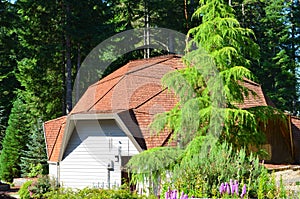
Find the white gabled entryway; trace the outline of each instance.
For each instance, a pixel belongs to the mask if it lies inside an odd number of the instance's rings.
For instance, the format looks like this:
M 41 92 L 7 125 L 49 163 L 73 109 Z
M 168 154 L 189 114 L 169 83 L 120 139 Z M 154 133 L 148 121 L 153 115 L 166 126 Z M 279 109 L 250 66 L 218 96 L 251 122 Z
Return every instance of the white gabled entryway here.
M 121 166 L 123 157 L 132 156 L 139 153 L 138 150 L 125 133 L 120 129 L 115 120 L 111 119 L 104 120 L 79 120 L 74 122 L 75 126 L 70 137 L 61 161 L 57 167 L 58 178 L 61 185 L 65 187 L 79 188 L 90 187 L 101 187 L 106 188 L 121 185 Z M 53 173 L 57 172 L 52 168 Z

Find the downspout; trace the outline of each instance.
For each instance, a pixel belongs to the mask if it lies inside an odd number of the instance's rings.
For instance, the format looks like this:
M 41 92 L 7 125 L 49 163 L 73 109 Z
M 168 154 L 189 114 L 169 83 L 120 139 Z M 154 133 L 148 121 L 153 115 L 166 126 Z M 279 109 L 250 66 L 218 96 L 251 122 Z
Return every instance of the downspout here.
M 56 184 L 59 188 L 60 184 L 60 162 L 58 162 L 56 163 L 57 167 L 57 179 L 56 177 L 57 181 L 56 179 Z

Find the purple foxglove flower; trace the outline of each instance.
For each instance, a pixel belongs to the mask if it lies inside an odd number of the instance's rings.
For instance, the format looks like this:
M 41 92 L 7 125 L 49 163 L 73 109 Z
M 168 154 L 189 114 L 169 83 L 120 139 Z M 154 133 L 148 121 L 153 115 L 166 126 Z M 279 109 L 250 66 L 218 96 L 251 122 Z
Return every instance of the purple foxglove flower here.
M 237 180 L 235 180 L 234 183 L 234 194 L 239 195 L 239 184 Z
M 168 189 L 165 194 L 165 198 L 168 199 L 172 199 L 170 198 L 171 196 L 172 191 L 171 190 L 169 186 Z
M 170 194 L 170 199 L 173 199 L 174 197 L 174 190 L 172 190 Z
M 239 184 L 237 183 L 233 186 L 235 186 L 235 194 L 238 195 L 239 195 Z
M 184 199 L 184 191 L 182 191 L 180 198 L 180 199 Z
M 234 180 L 230 179 L 230 191 L 233 196 L 235 189 L 234 183 L 233 185 L 233 181 Z
M 228 183 L 226 181 L 225 186 L 225 188 L 228 195 L 230 195 L 230 187 Z
M 236 179 L 234 182 L 235 185 L 238 185 L 239 183 Z
M 224 194 L 225 190 L 225 186 L 224 183 L 221 183 L 220 188 L 219 190 L 221 195 Z
M 242 189 L 241 198 L 244 198 L 245 194 L 246 196 L 247 188 L 245 183 Z
M 188 199 L 188 195 L 186 194 L 185 194 L 183 199 Z
M 177 190 L 174 190 L 172 195 L 172 199 L 177 199 Z

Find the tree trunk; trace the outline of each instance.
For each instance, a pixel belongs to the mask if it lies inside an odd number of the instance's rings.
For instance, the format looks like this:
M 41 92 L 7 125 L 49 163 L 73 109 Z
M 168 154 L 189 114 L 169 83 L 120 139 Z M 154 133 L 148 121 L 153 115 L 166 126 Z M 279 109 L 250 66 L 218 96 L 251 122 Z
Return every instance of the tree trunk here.
M 79 100 L 80 96 L 80 71 L 79 73 L 81 62 L 81 57 L 80 44 L 78 44 L 77 49 L 77 70 L 76 83 L 75 81 L 76 85 L 75 101 L 76 104 Z
M 68 30 L 70 14 L 70 8 L 68 4 L 66 4 L 66 25 L 67 29 L 65 33 L 66 52 L 66 110 L 67 114 L 71 112 L 72 108 L 72 69 L 71 52 L 71 41 L 69 33 L 67 32 Z
M 145 0 L 144 4 L 145 8 L 144 13 L 145 17 L 144 15 L 144 27 L 145 25 L 144 34 L 144 43 L 145 47 L 144 52 L 144 58 L 149 58 L 150 56 L 150 50 L 149 46 L 150 42 L 149 23 L 149 13 L 148 0 Z
M 296 38 L 295 33 L 295 24 L 294 7 L 294 2 L 295 1 L 291 0 L 291 8 L 290 15 L 291 21 L 290 19 L 291 25 L 291 51 L 292 65 L 292 69 L 291 69 L 295 78 L 294 77 L 295 85 L 297 85 L 296 74 L 296 55 L 295 42 Z M 292 103 L 292 110 L 293 110 L 292 114 L 294 115 L 298 114 L 296 112 L 296 102 L 297 100 L 296 95 Z
M 184 0 L 184 12 L 186 24 L 186 30 L 188 31 L 189 28 L 187 27 L 189 27 L 188 22 L 188 11 L 187 0 Z
M 65 64 L 66 66 L 65 57 L 65 53 L 66 52 L 62 51 L 62 65 L 63 67 L 61 68 L 62 78 L 63 76 L 62 87 L 62 94 L 61 98 L 62 108 L 62 114 L 65 115 L 66 115 L 66 99 L 65 95 L 66 91 L 65 87 L 66 83 L 66 79 L 65 75 L 66 69 Z M 63 38 L 63 42 L 64 44 L 64 40 Z
M 61 95 L 62 115 L 66 115 L 66 77 L 65 72 L 66 74 L 66 69 L 65 64 L 66 66 L 66 62 L 65 41 L 65 34 L 64 30 L 62 30 L 61 37 L 62 50 L 61 51 L 61 68 L 62 80 L 61 91 L 62 89 Z M 60 8 L 60 12 L 59 12 L 62 17 L 60 23 L 61 23 L 61 27 L 64 27 L 65 25 L 65 20 L 66 22 L 65 16 L 64 9 L 65 11 L 64 0 L 60 1 L 57 3 L 61 6 Z

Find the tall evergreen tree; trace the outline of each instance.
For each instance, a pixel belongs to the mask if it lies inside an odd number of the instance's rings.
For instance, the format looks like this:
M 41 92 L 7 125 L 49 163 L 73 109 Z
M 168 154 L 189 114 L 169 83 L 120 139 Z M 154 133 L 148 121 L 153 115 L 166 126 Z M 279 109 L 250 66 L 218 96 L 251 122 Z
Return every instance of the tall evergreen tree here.
M 255 33 L 257 42 L 260 47 L 260 58 L 258 62 L 249 58 L 253 63 L 250 68 L 257 78 L 256 80 L 262 85 L 264 90 L 279 109 L 295 114 L 299 111 L 299 101 L 297 69 L 299 62 L 297 59 L 297 46 L 299 46 L 299 33 L 297 34 L 297 22 L 299 18 L 295 17 L 299 12 L 299 8 L 296 5 L 297 1 L 284 0 L 266 1 L 255 0 L 249 1 L 238 1 L 232 1 L 232 5 L 236 12 L 239 20 L 243 27 L 251 27 Z
M 162 127 L 162 121 L 166 121 L 165 125 L 174 130 L 174 134 L 180 134 L 181 138 L 185 136 L 196 135 L 205 135 L 211 126 L 206 125 L 212 121 L 214 106 L 216 106 L 211 103 L 215 100 L 210 92 L 214 91 L 224 96 L 224 103 L 225 109 L 219 109 L 219 111 L 224 111 L 224 124 L 221 137 L 237 146 L 259 143 L 263 141 L 263 136 L 257 128 L 258 117 L 256 110 L 244 110 L 237 107 L 237 104 L 242 103 L 245 96 L 252 92 L 242 85 L 244 78 L 254 78 L 249 69 L 251 62 L 247 57 L 257 57 L 259 47 L 252 41 L 253 31 L 245 28 L 241 28 L 239 23 L 235 18 L 233 9 L 221 0 L 215 0 L 211 1 L 200 1 L 202 6 L 195 12 L 195 16 L 202 17 L 202 23 L 198 26 L 190 30 L 190 34 L 201 48 L 197 51 L 189 53 L 185 57 L 188 67 L 180 72 L 174 71 L 163 78 L 163 83 L 174 91 L 181 99 L 180 103 L 173 110 L 162 115 L 152 126 Z M 205 67 L 210 68 L 212 64 L 216 64 L 216 68 L 219 72 L 219 77 L 215 76 L 216 79 L 205 77 Z M 217 91 L 219 85 L 218 78 L 222 80 L 224 89 Z M 183 130 L 192 125 L 197 125 L 188 133 Z M 210 59 L 210 64 L 207 66 L 207 59 Z M 195 135 L 195 131 L 199 131 L 199 133 Z M 187 96 L 187 92 L 191 94 Z
M 22 175 L 28 177 L 35 177 L 40 174 L 47 174 L 47 159 L 45 141 L 44 134 L 42 126 L 42 123 L 39 119 L 36 124 L 35 123 L 33 128 L 30 128 L 34 131 L 32 132 L 31 132 L 28 139 L 28 143 L 26 145 L 26 150 L 22 150 L 21 165 L 20 163 Z
M 33 120 L 37 117 L 45 120 L 62 115 L 62 102 L 65 97 L 63 91 L 64 66 L 63 55 L 62 42 L 61 15 L 59 14 L 60 6 L 54 1 L 39 1 L 24 0 L 15 2 L 18 7 L 18 12 L 22 21 L 21 25 L 18 29 L 18 34 L 20 38 L 21 46 L 21 52 L 23 56 L 18 60 L 18 71 L 16 72 L 16 76 L 22 87 L 18 92 L 23 96 L 26 104 L 34 104 L 31 111 Z
M 289 12 L 290 3 L 285 0 L 277 0 L 275 1 L 270 1 L 266 2 L 265 11 L 265 17 L 261 19 L 264 36 L 260 39 L 262 44 L 261 59 L 261 66 L 262 70 L 258 68 L 256 72 L 260 78 L 263 86 L 266 90 L 268 95 L 278 108 L 288 111 L 296 115 L 297 108 L 296 105 L 298 101 L 297 81 L 296 70 L 296 61 L 292 52 L 291 38 L 291 21 L 286 13 Z
M 242 28 L 235 17 L 233 8 L 229 6 L 227 1 L 221 0 L 200 0 L 200 8 L 196 10 L 195 16 L 201 18 L 202 23 L 189 31 L 189 34 L 198 45 L 199 49 L 187 53 L 183 60 L 188 67 L 181 70 L 172 72 L 163 77 L 163 84 L 175 92 L 180 99 L 178 105 L 168 112 L 158 115 L 152 124 L 154 131 L 159 132 L 166 128 L 172 130 L 173 138 L 179 139 L 184 149 L 184 154 L 177 159 L 171 167 L 172 177 L 171 181 L 176 184 L 183 190 L 194 193 L 198 193 L 197 188 L 200 182 L 192 180 L 190 176 L 199 176 L 205 173 L 200 166 L 210 153 L 210 149 L 215 147 L 216 142 L 229 142 L 236 148 L 264 143 L 264 135 L 259 128 L 258 122 L 266 122 L 268 118 L 273 117 L 285 118 L 277 111 L 268 107 L 258 107 L 246 109 L 239 108 L 238 104 L 242 103 L 251 91 L 243 85 L 244 78 L 252 78 L 252 73 L 245 67 L 250 67 L 251 63 L 248 57 L 258 57 L 258 45 L 253 42 L 254 35 L 252 29 Z M 136 175 L 141 176 L 146 174 L 139 171 L 149 170 L 149 165 L 145 165 L 142 161 L 138 161 L 140 156 L 147 159 L 148 154 L 142 153 L 132 159 L 129 163 Z M 227 176 L 217 176 L 211 176 L 207 184 L 211 186 L 221 184 L 221 179 L 226 180 Z M 213 197 L 212 192 L 204 197 Z M 159 153 L 159 150 L 153 150 L 152 153 Z M 195 170 L 187 169 L 196 167 Z M 163 162 L 159 166 L 164 167 Z M 165 171 L 168 167 L 160 170 Z M 238 179 L 242 176 L 237 174 Z M 195 195 L 202 198 L 202 195 Z
M 18 55 L 19 47 L 18 41 L 18 37 L 15 30 L 19 24 L 19 19 L 17 15 L 17 11 L 13 5 L 6 1 L 0 1 L 0 54 L 0 109 L 2 113 L 2 120 L 0 120 L 0 143 L 4 135 L 5 130 L 7 126 L 8 119 L 12 105 L 15 94 L 14 92 L 19 86 L 18 82 L 15 77 L 14 73 L 17 67 L 17 63 L 16 60 Z
M 3 136 L 4 138 L 6 126 L 4 124 L 6 123 L 2 121 L 7 119 L 6 118 L 4 114 L 3 115 L 4 110 L 3 107 L 0 107 L 0 137 L 2 142 Z M 1 143 L 1 147 L 2 149 L 2 145 Z
M 28 134 L 29 136 L 28 127 L 28 107 L 26 106 L 21 98 L 17 98 L 15 102 L 13 103 L 13 107 L 10 114 L 8 124 L 3 142 L 3 148 L 1 152 L 0 161 L 0 178 L 5 181 L 12 182 L 14 177 L 20 177 L 20 171 L 21 155 L 23 150 L 26 150 L 26 145 L 28 141 Z

